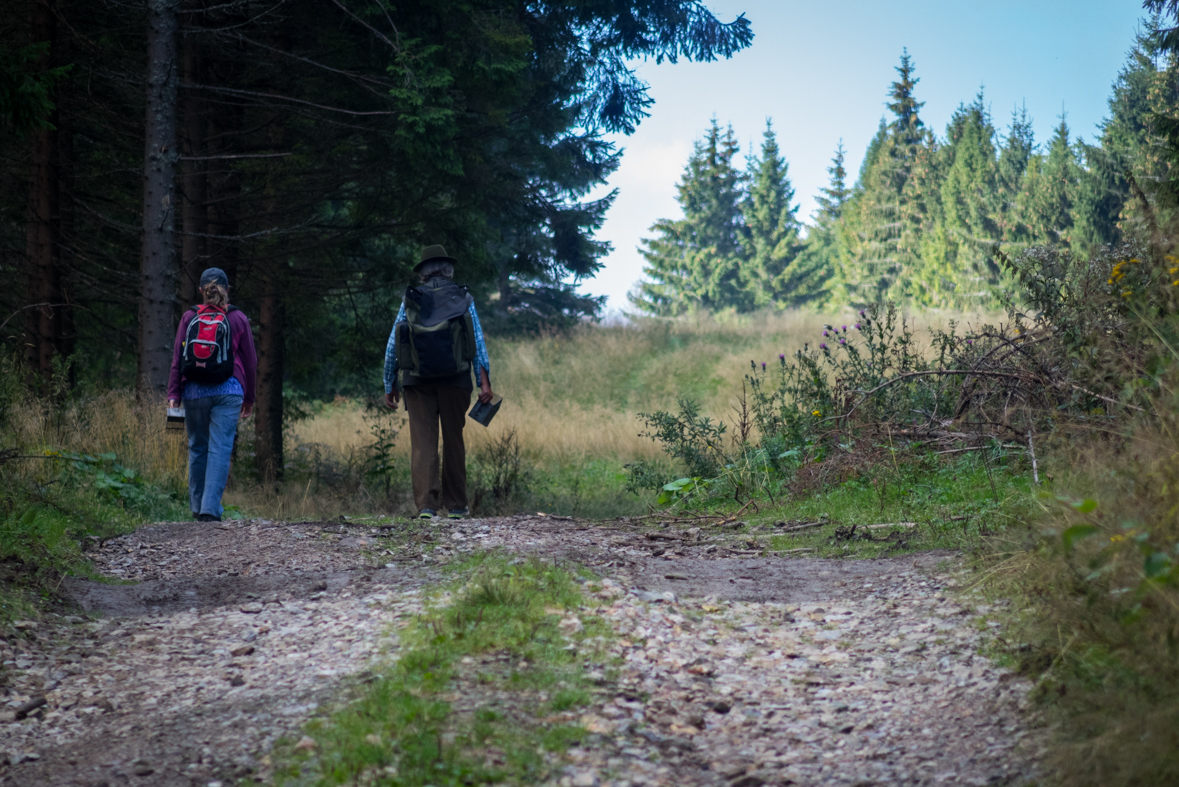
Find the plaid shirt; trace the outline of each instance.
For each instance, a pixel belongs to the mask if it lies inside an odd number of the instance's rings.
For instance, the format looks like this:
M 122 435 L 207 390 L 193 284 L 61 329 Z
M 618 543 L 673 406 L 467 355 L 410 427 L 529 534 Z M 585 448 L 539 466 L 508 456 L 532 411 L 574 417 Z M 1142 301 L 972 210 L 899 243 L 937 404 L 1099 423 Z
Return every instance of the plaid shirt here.
M 397 382 L 398 363 L 396 355 L 395 338 L 398 325 L 407 320 L 404 302 L 400 308 L 396 318 L 386 346 L 384 366 L 384 385 L 386 393 L 390 393 L 396 388 L 401 389 Z M 479 383 L 478 371 L 481 369 L 486 372 L 490 382 L 490 373 L 489 358 L 480 323 L 473 302 L 468 310 L 473 322 L 476 344 L 476 378 Z

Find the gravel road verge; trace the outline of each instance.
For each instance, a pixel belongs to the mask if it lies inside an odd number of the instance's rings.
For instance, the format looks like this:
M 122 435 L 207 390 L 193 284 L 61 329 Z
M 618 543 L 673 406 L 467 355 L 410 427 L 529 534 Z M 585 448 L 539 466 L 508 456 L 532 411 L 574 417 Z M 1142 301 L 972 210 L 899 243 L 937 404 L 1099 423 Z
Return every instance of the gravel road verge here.
M 587 735 L 554 779 L 564 787 L 690 784 L 753 787 L 763 784 L 1020 784 L 1030 776 L 1037 738 L 1023 713 L 1027 684 L 981 657 L 987 607 L 952 589 L 960 579 L 953 555 L 924 553 L 868 562 L 767 558 L 702 532 L 654 529 L 636 522 L 588 523 L 541 517 L 517 517 L 376 528 L 347 522 L 162 523 L 107 542 L 93 551 L 96 568 L 124 585 L 71 579 L 62 586 L 80 612 L 20 624 L 2 641 L 4 691 L 0 699 L 0 785 L 207 785 L 266 780 L 273 741 L 294 733 L 322 705 L 340 697 L 382 658 L 395 657 L 397 624 L 419 612 L 422 588 L 443 578 L 437 566 L 476 551 L 496 548 L 588 565 L 607 579 L 586 586 L 617 631 L 618 682 L 604 679 L 596 705 L 575 712 Z

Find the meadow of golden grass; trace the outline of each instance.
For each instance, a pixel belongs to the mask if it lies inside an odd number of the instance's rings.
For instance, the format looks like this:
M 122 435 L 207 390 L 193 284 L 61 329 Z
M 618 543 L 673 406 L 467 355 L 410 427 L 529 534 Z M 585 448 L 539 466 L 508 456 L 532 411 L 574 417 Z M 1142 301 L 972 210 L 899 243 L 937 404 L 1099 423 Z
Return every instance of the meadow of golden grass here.
M 624 463 L 661 457 L 660 446 L 641 435 L 640 413 L 675 408 L 678 398 L 694 399 L 712 418 L 729 421 L 750 363 L 776 363 L 780 352 L 789 355 L 807 343 L 818 343 L 824 324 L 854 323 L 855 312 L 823 314 L 806 311 L 741 316 L 726 314 L 666 320 L 641 318 L 627 324 L 586 325 L 565 333 L 512 339 L 488 338 L 493 386 L 506 400 L 490 429 L 470 423 L 466 430 L 469 451 L 476 452 L 514 430 L 526 460 L 548 472 L 574 473 L 591 462 L 604 462 L 619 470 Z M 163 402 L 140 406 L 130 392 L 114 391 L 72 403 L 64 408 L 33 402 L 20 406 L 9 421 L 17 444 L 94 454 L 111 453 L 156 483 L 177 490 L 186 489 L 187 453 L 184 433 L 165 433 Z M 354 477 L 372 440 L 373 417 L 359 400 L 339 399 L 287 429 L 287 460 L 313 456 L 319 467 L 345 468 Z M 361 507 L 381 507 L 354 483 L 350 493 L 314 477 L 266 489 L 244 482 L 244 470 L 235 467 L 226 502 L 254 514 L 270 516 L 333 516 Z M 919 342 L 931 327 L 943 327 L 951 319 L 977 323 L 981 318 L 941 313 L 916 314 Z M 403 428 L 393 452 L 404 467 L 408 463 L 409 436 Z M 243 450 L 248 450 L 252 421 L 239 426 Z M 403 411 L 392 420 L 404 427 Z
M 598 458 L 626 462 L 660 456 L 659 446 L 640 435 L 639 413 L 674 408 L 680 396 L 701 402 L 703 412 L 715 419 L 729 420 L 752 362 L 776 363 L 779 354 L 791 355 L 805 343 L 818 344 L 824 324 L 853 324 L 856 312 L 825 314 L 799 310 L 768 314 L 702 316 L 672 320 L 640 319 L 628 324 L 586 325 L 567 333 L 508 340 L 488 337 L 493 387 L 506 401 L 489 429 L 470 423 L 466 431 L 469 446 L 475 449 L 514 429 L 524 452 L 530 459 L 563 466 Z M 371 439 L 361 404 L 343 402 L 293 427 L 292 442 L 320 443 L 345 457 Z M 951 319 L 976 324 L 987 316 L 924 312 L 913 317 L 921 341 L 932 327 L 944 328 Z M 408 434 L 399 441 L 398 451 L 408 455 Z
M 165 432 L 165 411 L 163 403 L 146 406 L 138 404 L 130 392 L 110 391 L 91 398 L 83 399 L 64 407 L 52 406 L 43 400 L 29 400 L 16 407 L 8 422 L 16 445 L 50 448 L 91 455 L 114 453 L 122 464 L 134 467 L 154 482 L 168 484 L 184 484 L 187 472 L 187 448 L 183 433 Z

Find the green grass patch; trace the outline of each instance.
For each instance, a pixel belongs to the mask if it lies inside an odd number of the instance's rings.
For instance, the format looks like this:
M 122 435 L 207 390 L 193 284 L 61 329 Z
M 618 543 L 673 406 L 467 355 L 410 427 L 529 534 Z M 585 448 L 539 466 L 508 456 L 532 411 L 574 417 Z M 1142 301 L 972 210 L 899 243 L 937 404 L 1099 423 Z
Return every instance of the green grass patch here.
M 483 554 L 454 567 L 462 578 L 435 597 L 428 611 L 400 632 L 399 659 L 368 684 L 360 685 L 349 705 L 307 725 L 305 733 L 316 745 L 286 743 L 276 750 L 275 780 L 279 785 L 460 785 L 511 782 L 529 784 L 541 781 L 560 760 L 556 754 L 583 737 L 585 731 L 571 722 L 576 708 L 588 704 L 593 696 L 583 675 L 584 663 L 600 660 L 611 629 L 603 620 L 579 612 L 588 604 L 573 572 L 536 559 L 525 561 Z
M 930 454 L 899 457 L 895 463 L 867 465 L 855 478 L 772 503 L 759 498 L 757 513 L 741 515 L 748 527 L 735 529 L 727 539 L 736 547 L 764 548 L 769 551 L 808 550 L 794 553 L 801 557 L 843 557 L 868 558 L 917 550 L 946 549 L 970 550 L 979 546 L 987 536 L 1027 522 L 1036 502 L 1031 480 L 1019 463 L 1002 456 L 984 458 L 975 453 L 949 460 Z M 822 526 L 785 535 L 779 521 L 787 524 L 823 522 Z M 886 524 L 897 524 L 895 528 L 870 528 Z
M 36 604 L 53 596 L 63 576 L 76 575 L 98 578 L 86 557 L 84 549 L 88 537 L 102 539 L 128 533 L 145 522 L 179 518 L 187 509 L 174 494 L 155 486 L 133 470 L 118 463 L 114 455 L 96 456 L 47 451 L 30 459 L 19 459 L 0 466 L 0 622 L 36 615 Z

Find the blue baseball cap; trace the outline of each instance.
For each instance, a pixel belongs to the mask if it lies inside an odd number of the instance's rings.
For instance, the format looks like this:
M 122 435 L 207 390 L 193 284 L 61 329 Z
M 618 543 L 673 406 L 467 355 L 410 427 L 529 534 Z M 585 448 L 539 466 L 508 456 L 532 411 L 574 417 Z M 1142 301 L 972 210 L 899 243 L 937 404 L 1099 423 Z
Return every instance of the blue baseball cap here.
M 225 287 L 229 286 L 228 278 L 224 271 L 220 268 L 212 267 L 203 271 L 199 281 L 199 286 L 203 287 L 209 284 L 217 284 Z

